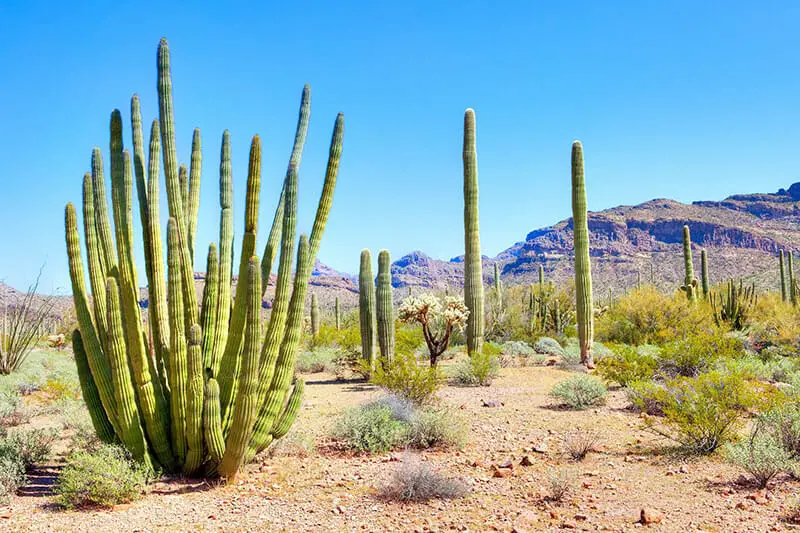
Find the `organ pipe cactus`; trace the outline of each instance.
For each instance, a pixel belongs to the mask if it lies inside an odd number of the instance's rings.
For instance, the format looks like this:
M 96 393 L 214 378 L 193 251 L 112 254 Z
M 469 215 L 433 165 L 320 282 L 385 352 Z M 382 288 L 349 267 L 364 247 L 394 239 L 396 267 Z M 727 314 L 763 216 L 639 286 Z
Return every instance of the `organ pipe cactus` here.
M 369 368 L 374 368 L 376 345 L 375 281 L 373 276 L 371 254 L 367 248 L 361 251 L 360 261 L 359 282 L 359 315 L 362 351 L 362 359 Z
M 744 288 L 741 279 L 737 285 L 733 280 L 729 280 L 726 287 L 726 290 L 720 293 L 712 293 L 710 298 L 714 319 L 717 326 L 721 326 L 726 323 L 732 330 L 742 330 L 746 325 L 749 314 L 757 302 L 757 298 L 754 284 Z
M 709 288 L 709 273 L 708 264 L 707 253 L 704 248 L 701 252 L 701 278 L 702 282 L 701 284 L 703 296 L 704 298 L 708 298 L 710 289 Z
M 473 109 L 466 109 L 464 117 L 463 153 L 463 175 L 465 252 L 464 267 L 464 300 L 469 311 L 466 330 L 467 349 L 469 354 L 481 353 L 484 337 L 484 306 L 482 261 L 480 241 L 478 199 L 479 201 L 475 113 Z
M 592 349 L 593 345 L 593 313 L 592 286 L 587 209 L 583 153 L 582 146 L 579 141 L 575 141 L 572 146 L 572 198 L 574 245 L 576 308 L 577 328 L 579 340 L 580 356 L 581 363 L 588 368 L 594 368 Z
M 790 250 L 787 254 L 788 283 L 787 290 L 789 293 L 790 300 L 793 306 L 797 306 L 797 288 L 795 282 L 794 272 L 793 265 L 793 254 Z
M 689 225 L 683 225 L 683 249 L 685 273 L 684 285 L 680 288 L 686 293 L 688 301 L 693 302 L 696 300 L 697 288 L 698 282 L 694 275 L 691 246 L 691 237 Z
M 394 339 L 394 317 L 392 303 L 392 291 L 390 265 L 390 255 L 388 250 L 380 250 L 378 257 L 378 270 L 376 300 L 376 313 L 378 342 L 382 358 L 384 362 L 393 360 L 395 344 Z
M 311 299 L 311 327 L 312 337 L 316 337 L 318 335 L 320 327 L 320 310 L 318 300 L 316 293 L 313 293 Z
M 785 255 L 783 249 L 779 253 L 779 260 L 780 282 L 780 291 L 782 303 L 787 301 L 787 288 L 785 272 Z
M 103 442 L 119 441 L 139 460 L 173 473 L 216 475 L 232 480 L 243 464 L 289 430 L 299 408 L 304 385 L 298 380 L 292 390 L 293 369 L 303 320 L 303 308 L 311 272 L 329 214 L 338 171 L 343 135 L 343 115 L 336 118 L 324 183 L 310 239 L 301 235 L 295 262 L 298 168 L 308 123 L 310 100 L 308 87 L 304 88 L 294 145 L 265 255 L 260 264 L 254 252 L 257 232 L 261 171 L 261 144 L 257 135 L 251 144 L 246 195 L 245 221 L 235 302 L 232 307 L 233 199 L 229 133 L 223 133 L 220 167 L 220 242 L 208 248 L 206 284 L 198 306 L 193 273 L 201 167 L 201 139 L 199 130 L 193 131 L 191 168 L 186 175 L 177 163 L 168 44 L 163 39 L 158 48 L 158 86 L 159 120 L 151 123 L 149 153 L 145 155 L 138 96 L 132 99 L 133 159 L 123 147 L 121 114 L 115 110 L 111 116 L 110 168 L 113 226 L 108 212 L 101 150 L 93 150 L 91 171 L 83 180 L 84 230 L 93 304 L 89 304 L 75 206 L 67 203 L 65 217 L 66 239 L 74 302 L 79 326 L 73 335 L 81 388 L 95 429 Z M 149 332 L 143 328 L 138 303 L 138 284 L 134 253 L 132 214 L 134 173 L 139 201 L 149 301 L 148 312 Z M 280 247 L 275 295 L 269 320 L 262 324 L 260 309 L 263 283 L 268 279 Z M 163 256 L 159 204 L 159 159 L 163 160 L 168 206 L 166 269 Z

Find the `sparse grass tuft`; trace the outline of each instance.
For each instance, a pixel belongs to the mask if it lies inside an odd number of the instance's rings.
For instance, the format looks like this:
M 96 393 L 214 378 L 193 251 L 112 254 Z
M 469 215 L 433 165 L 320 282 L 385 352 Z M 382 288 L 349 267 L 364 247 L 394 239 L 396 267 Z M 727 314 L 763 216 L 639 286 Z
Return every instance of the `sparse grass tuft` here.
M 448 477 L 433 469 L 427 462 L 423 462 L 416 458 L 406 455 L 388 482 L 384 484 L 380 491 L 381 495 L 387 499 L 408 502 L 422 502 L 434 499 L 451 499 L 463 497 L 469 493 L 469 487 L 459 479 Z

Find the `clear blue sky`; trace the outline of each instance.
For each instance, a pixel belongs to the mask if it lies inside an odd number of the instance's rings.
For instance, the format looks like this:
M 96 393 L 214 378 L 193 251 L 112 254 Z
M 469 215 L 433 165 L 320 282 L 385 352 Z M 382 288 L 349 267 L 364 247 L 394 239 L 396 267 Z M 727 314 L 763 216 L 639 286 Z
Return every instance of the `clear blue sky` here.
M 217 237 L 219 140 L 226 127 L 233 139 L 237 235 L 241 235 L 247 154 L 250 136 L 260 133 L 264 148 L 261 240 L 262 244 L 288 159 L 302 85 L 312 86 L 312 121 L 301 172 L 301 229 L 309 231 L 321 184 L 335 113 L 345 113 L 346 131 L 339 185 L 319 259 L 340 270 L 356 272 L 361 248 L 389 248 L 394 259 L 416 248 L 444 259 L 463 253 L 461 149 L 463 110 L 472 106 L 477 112 L 483 252 L 493 256 L 524 237 L 527 232 L 569 216 L 569 158 L 572 139 L 584 141 L 590 210 L 666 196 L 680 200 L 718 199 L 737 192 L 774 191 L 800 177 L 800 32 L 800 3 L 793 1 L 599 1 L 214 2 L 108 2 L 102 4 L 3 0 L 0 13 L 0 278 L 22 289 L 45 263 L 41 289 L 69 293 L 63 233 L 63 204 L 80 201 L 82 174 L 87 170 L 92 146 L 108 147 L 108 115 L 114 107 L 122 109 L 129 147 L 129 98 L 136 91 L 142 99 L 145 125 L 157 115 L 155 57 L 159 37 L 170 39 L 180 160 L 188 162 L 192 128 L 200 127 L 204 136 L 204 162 L 197 265 L 204 261 L 204 247 Z

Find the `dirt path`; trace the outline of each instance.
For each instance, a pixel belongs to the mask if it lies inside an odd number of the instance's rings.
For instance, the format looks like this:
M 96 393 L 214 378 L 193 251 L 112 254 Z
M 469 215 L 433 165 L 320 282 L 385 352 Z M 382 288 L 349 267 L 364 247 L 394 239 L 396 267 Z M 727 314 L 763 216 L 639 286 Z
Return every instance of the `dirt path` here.
M 402 452 L 373 457 L 344 455 L 325 445 L 326 434 L 342 410 L 380 394 L 374 387 L 361 383 L 339 383 L 322 374 L 309 376 L 305 404 L 294 429 L 315 439 L 320 452 L 307 457 L 277 457 L 249 467 L 233 486 L 215 487 L 202 482 L 173 481 L 155 484 L 142 500 L 108 511 L 59 511 L 52 506 L 47 486 L 47 471 L 32 481 L 38 486 L 26 489 L 0 512 L 0 531 L 317 531 L 558 531 L 566 528 L 587 531 L 667 531 L 758 532 L 800 530 L 782 520 L 797 496 L 800 483 L 783 478 L 765 493 L 735 482 L 740 473 L 713 457 L 685 462 L 655 453 L 659 441 L 642 429 L 638 416 L 624 409 L 626 402 L 622 392 L 612 392 L 606 407 L 580 412 L 552 409 L 547 392 L 569 373 L 552 368 L 503 369 L 503 376 L 490 388 L 445 388 L 440 395 L 446 403 L 461 410 L 471 427 L 469 444 L 462 450 L 427 452 L 420 456 L 450 475 L 463 477 L 473 489 L 465 499 L 424 504 L 398 504 L 378 499 L 376 490 L 403 458 Z M 559 451 L 559 435 L 578 427 L 595 429 L 604 435 L 600 450 L 578 464 L 567 460 Z M 550 471 L 567 472 L 574 488 L 561 504 L 546 502 Z M 515 462 L 512 477 L 493 477 L 490 465 L 509 459 Z M 660 523 L 646 526 L 637 523 L 642 508 L 664 516 Z M 482 407 L 482 400 L 501 400 L 505 406 L 494 408 Z M 533 457 L 533 466 L 518 465 L 524 454 Z

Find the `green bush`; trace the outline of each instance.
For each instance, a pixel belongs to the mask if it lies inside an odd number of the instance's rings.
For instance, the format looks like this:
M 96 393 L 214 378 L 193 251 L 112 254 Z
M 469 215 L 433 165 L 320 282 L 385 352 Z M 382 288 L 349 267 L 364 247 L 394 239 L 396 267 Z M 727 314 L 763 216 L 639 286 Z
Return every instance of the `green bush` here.
M 579 374 L 562 381 L 555 385 L 550 394 L 554 399 L 558 400 L 560 404 L 575 409 L 584 409 L 604 403 L 607 390 L 604 384 L 598 378 L 584 374 Z
M 429 464 L 407 456 L 398 466 L 392 478 L 380 488 L 380 494 L 385 498 L 391 500 L 423 502 L 433 499 L 451 499 L 465 496 L 469 491 L 468 486 L 461 480 L 448 477 L 432 469 Z
M 564 350 L 557 340 L 549 337 L 540 337 L 534 345 L 534 350 L 538 353 L 556 357 L 560 357 L 564 355 Z
M 536 351 L 526 343 L 521 341 L 506 341 L 501 346 L 501 350 L 504 355 L 517 356 L 527 357 L 536 354 Z
M 780 442 L 771 435 L 763 433 L 754 433 L 750 438 L 740 442 L 726 445 L 725 450 L 725 455 L 728 461 L 743 469 L 750 474 L 761 488 L 765 488 L 770 480 L 780 473 L 788 471 L 793 467 L 792 455 L 781 446 Z
M 432 367 L 425 363 L 420 363 L 414 354 L 409 352 L 397 352 L 393 360 L 389 362 L 385 361 L 378 361 L 370 377 L 371 382 L 399 396 L 419 404 L 423 404 L 432 402 L 442 382 L 442 377 L 438 368 Z
M 18 457 L 4 455 L 0 450 L 0 504 L 7 504 L 10 499 L 25 482 L 25 471 L 21 462 Z
M 132 501 L 138 498 L 153 475 L 152 471 L 145 466 L 134 461 L 125 450 L 117 446 L 103 445 L 96 450 L 75 452 L 69 457 L 57 480 L 55 488 L 57 503 L 67 508 L 75 508 L 89 505 L 94 506 L 107 507 Z
M 500 368 L 500 364 L 496 355 L 484 352 L 480 354 L 476 353 L 456 363 L 453 368 L 453 379 L 457 384 L 473 386 L 489 386 L 492 382 L 499 374 Z
M 763 431 L 773 436 L 781 445 L 785 450 L 794 456 L 800 458 L 800 407 L 795 403 L 788 403 L 772 409 L 760 415 L 758 419 L 758 422 Z
M 25 471 L 30 470 L 34 465 L 47 459 L 51 452 L 51 446 L 57 436 L 52 429 L 44 429 L 18 430 L 11 432 L 4 432 L 0 438 L 0 457 L 12 457 L 16 456 Z
M 666 399 L 666 388 L 663 383 L 650 381 L 638 381 L 629 384 L 625 391 L 629 400 L 634 408 L 639 411 L 649 415 L 660 416 L 664 414 L 663 410 Z
M 734 337 L 717 333 L 705 333 L 685 337 L 682 339 L 665 345 L 660 353 L 659 364 L 661 372 L 668 377 L 684 376 L 689 377 L 695 377 L 714 368 L 716 362 L 722 360 L 735 359 L 745 354 L 744 346 L 741 339 Z
M 302 373 L 318 373 L 332 370 L 334 362 L 338 358 L 338 353 L 333 348 L 317 348 L 310 351 L 303 351 L 298 354 L 296 364 L 296 371 Z
M 651 355 L 640 353 L 636 348 L 625 345 L 616 345 L 613 355 L 602 358 L 597 363 L 597 373 L 607 381 L 617 383 L 624 387 L 634 382 L 653 379 L 658 366 L 658 360 Z
M 653 419 L 647 419 L 647 425 L 657 433 L 678 443 L 685 452 L 696 454 L 706 454 L 711 453 L 724 444 L 734 439 L 747 410 L 756 406 L 759 401 L 758 395 L 762 392 L 749 381 L 740 375 L 711 372 L 694 378 L 678 377 L 666 383 L 663 389 L 654 389 L 657 397 L 647 400 L 659 403 L 665 417 L 663 427 Z
M 438 447 L 462 447 L 467 442 L 467 433 L 466 424 L 461 416 L 449 409 L 423 409 L 414 414 L 410 421 L 410 426 L 406 434 L 406 444 L 412 447 L 424 449 Z
M 378 403 L 371 403 L 347 411 L 339 422 L 334 432 L 334 436 L 344 443 L 347 447 L 361 452 L 384 453 L 404 442 L 407 425 L 394 417 L 390 406 Z

